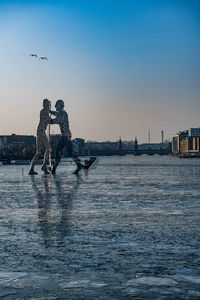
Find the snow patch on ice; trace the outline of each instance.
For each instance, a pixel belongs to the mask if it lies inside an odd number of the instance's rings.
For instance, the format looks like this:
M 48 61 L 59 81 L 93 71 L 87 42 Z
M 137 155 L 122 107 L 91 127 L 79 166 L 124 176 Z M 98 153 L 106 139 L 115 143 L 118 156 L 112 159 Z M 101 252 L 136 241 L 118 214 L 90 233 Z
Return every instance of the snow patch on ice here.
M 177 283 L 176 281 L 169 278 L 155 277 L 141 277 L 139 278 L 133 279 L 126 282 L 126 285 L 136 285 L 141 284 L 157 286 L 172 286 L 176 284 Z

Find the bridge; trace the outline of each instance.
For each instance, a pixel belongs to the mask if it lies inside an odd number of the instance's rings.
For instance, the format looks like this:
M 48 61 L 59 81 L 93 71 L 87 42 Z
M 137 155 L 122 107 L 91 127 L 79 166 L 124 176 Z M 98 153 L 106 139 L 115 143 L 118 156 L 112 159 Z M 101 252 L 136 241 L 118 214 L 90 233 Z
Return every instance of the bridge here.
M 171 153 L 170 149 L 151 149 L 135 150 L 98 150 L 96 149 L 91 151 L 90 155 L 95 156 L 99 156 L 106 155 L 104 156 L 118 155 L 122 156 L 124 155 L 131 154 L 137 156 L 144 155 L 142 154 L 151 155 L 156 155 L 154 154 L 161 155 L 167 155 Z
M 145 149 L 141 150 L 133 151 L 133 154 L 137 156 L 144 154 L 149 155 L 153 155 L 157 154 L 158 155 L 167 155 L 171 153 L 170 149 Z

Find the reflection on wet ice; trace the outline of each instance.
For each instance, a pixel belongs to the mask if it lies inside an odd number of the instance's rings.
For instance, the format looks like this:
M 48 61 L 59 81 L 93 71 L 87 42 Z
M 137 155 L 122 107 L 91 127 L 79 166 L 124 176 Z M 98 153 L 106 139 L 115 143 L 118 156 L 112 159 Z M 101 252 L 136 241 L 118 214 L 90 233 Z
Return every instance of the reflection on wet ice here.
M 49 247 L 55 241 L 59 244 L 64 242 L 64 238 L 70 233 L 70 215 L 73 205 L 73 197 L 77 192 L 80 185 L 83 181 L 80 176 L 76 176 L 75 181 L 71 183 L 67 184 L 66 179 L 57 175 L 53 176 L 47 176 L 45 175 L 40 178 L 36 178 L 35 176 L 31 176 L 31 181 L 33 190 L 37 196 L 38 204 L 38 221 L 44 242 L 46 247 Z

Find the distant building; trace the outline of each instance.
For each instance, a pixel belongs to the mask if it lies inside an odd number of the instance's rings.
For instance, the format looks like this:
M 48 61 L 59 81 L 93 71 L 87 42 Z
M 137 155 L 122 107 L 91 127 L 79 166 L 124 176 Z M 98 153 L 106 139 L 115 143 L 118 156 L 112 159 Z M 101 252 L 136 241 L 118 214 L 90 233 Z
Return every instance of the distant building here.
M 190 128 L 189 131 L 189 136 L 194 137 L 199 137 L 200 135 L 200 127 L 198 128 Z
M 175 154 L 199 154 L 200 152 L 200 128 L 190 128 L 190 129 L 173 135 L 172 138 L 172 152 Z
M 14 158 L 12 159 L 19 158 L 31 158 L 35 150 L 35 137 L 31 135 L 19 135 L 14 134 L 10 135 L 0 136 L 0 154 L 2 157 L 7 156 Z
M 2 151 L 6 150 L 7 146 L 7 136 L 0 136 L 0 151 Z
M 187 137 L 181 141 L 180 146 L 180 153 L 190 154 L 193 153 L 199 154 L 200 152 L 200 136 L 189 136 Z
M 181 141 L 185 139 L 188 135 L 188 130 L 184 131 L 177 133 L 172 136 L 172 152 L 175 153 L 180 153 L 181 151 Z
M 86 142 L 86 147 L 90 153 L 90 155 L 109 155 L 118 154 L 118 141 L 114 142 L 107 141 L 105 142 L 87 141 L 89 142 Z
M 6 149 L 11 147 L 16 146 L 22 147 L 30 145 L 35 145 L 35 137 L 31 135 L 19 135 L 14 134 L 10 135 L 0 136 L 0 148 L 2 149 Z

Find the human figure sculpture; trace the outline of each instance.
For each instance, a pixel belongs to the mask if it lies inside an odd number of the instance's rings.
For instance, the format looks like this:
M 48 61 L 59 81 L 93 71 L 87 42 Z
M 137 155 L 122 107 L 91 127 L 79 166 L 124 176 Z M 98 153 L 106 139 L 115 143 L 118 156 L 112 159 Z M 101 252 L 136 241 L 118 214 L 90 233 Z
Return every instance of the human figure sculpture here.
M 55 118 L 51 120 L 51 124 L 58 124 L 60 128 L 61 133 L 61 137 L 58 143 L 56 150 L 56 158 L 51 171 L 53 175 L 54 173 L 55 175 L 56 169 L 57 167 L 60 162 L 61 158 L 61 152 L 64 147 L 66 147 L 69 154 L 77 165 L 77 169 L 74 172 L 74 174 L 78 174 L 80 170 L 84 167 L 81 163 L 80 160 L 77 155 L 73 150 L 73 145 L 71 141 L 71 133 L 69 127 L 68 115 L 66 111 L 64 109 L 64 101 L 62 100 L 57 100 L 56 104 L 55 105 L 56 111 L 50 111 L 51 114 L 55 116 Z
M 48 174 L 50 173 L 47 168 L 49 157 L 51 153 L 51 148 L 50 144 L 46 131 L 48 124 L 50 124 L 51 120 L 50 115 L 51 104 L 49 100 L 44 98 L 43 103 L 43 108 L 40 112 L 40 119 L 39 124 L 37 128 L 36 145 L 36 152 L 32 159 L 29 172 L 29 175 L 34 175 L 38 174 L 38 173 L 34 171 L 34 167 L 42 152 L 44 149 L 44 156 L 43 163 L 41 169 L 45 172 L 43 173 Z

